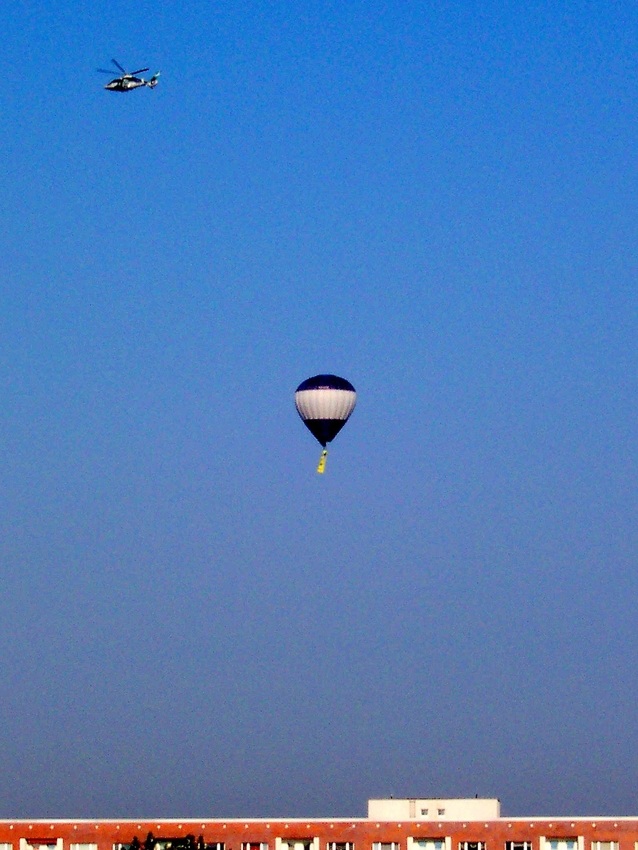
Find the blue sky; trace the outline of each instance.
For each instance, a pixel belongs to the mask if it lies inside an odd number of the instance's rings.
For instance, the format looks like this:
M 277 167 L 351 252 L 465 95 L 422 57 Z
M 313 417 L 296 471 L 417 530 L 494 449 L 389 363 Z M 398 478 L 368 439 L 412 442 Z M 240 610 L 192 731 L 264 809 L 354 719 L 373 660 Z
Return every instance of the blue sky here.
M 1 816 L 307 816 L 363 814 L 368 796 L 499 796 L 508 814 L 635 814 L 638 754 L 636 653 L 637 221 L 636 106 L 638 11 L 631 2 L 513 3 L 278 2 L 86 4 L 40 0 L 0 8 L 5 72 L 0 86 L 2 310 L 0 314 L 2 512 L 0 518 Z M 344 376 L 358 389 L 358 408 L 331 448 L 325 476 L 314 474 L 319 448 L 294 412 L 293 391 L 302 380 L 323 371 Z M 119 95 L 102 90 L 109 59 L 162 71 L 160 86 Z

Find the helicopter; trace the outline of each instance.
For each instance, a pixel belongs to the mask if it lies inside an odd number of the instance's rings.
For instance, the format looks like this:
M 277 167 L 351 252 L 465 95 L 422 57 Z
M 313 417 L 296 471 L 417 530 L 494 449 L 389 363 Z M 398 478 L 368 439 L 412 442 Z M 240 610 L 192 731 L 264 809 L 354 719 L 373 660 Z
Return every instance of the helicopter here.
M 137 75 L 149 70 L 149 68 L 145 68 L 139 69 L 133 72 L 127 72 L 120 63 L 113 59 L 112 63 L 122 72 L 122 76 L 114 78 L 103 87 L 111 91 L 125 92 L 136 88 L 146 86 L 152 89 L 157 85 L 160 71 L 153 75 L 148 81 Z M 113 71 L 106 69 L 98 68 L 98 72 L 105 73 L 112 75 Z

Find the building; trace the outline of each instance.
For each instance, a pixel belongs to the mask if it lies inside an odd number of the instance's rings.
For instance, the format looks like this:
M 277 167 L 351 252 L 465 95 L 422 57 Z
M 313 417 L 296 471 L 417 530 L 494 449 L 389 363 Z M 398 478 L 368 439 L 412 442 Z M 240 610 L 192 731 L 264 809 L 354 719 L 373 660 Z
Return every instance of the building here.
M 0 850 L 638 850 L 638 817 L 501 817 L 499 799 L 394 799 L 369 800 L 367 818 L 283 819 L 69 819 L 17 819 L 0 821 Z

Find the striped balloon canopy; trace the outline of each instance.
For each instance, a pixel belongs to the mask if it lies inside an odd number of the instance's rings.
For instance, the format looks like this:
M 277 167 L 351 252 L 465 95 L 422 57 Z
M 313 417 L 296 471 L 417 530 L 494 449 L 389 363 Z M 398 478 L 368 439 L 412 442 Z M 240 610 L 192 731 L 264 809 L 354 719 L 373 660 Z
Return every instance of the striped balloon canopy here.
M 295 393 L 295 402 L 298 413 L 306 426 L 325 449 L 327 443 L 331 442 L 348 420 L 356 404 L 356 391 L 350 382 L 340 377 L 328 373 L 309 378 L 301 383 Z

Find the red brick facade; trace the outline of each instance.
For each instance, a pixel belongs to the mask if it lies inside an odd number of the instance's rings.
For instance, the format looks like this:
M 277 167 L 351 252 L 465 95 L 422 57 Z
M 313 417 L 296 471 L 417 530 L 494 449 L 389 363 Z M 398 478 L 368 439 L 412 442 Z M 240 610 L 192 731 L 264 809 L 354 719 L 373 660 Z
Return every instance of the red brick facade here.
M 159 842 L 178 840 L 190 835 L 206 844 L 218 844 L 217 850 L 256 850 L 247 845 L 261 844 L 263 850 L 293 850 L 344 850 L 331 844 L 349 844 L 348 850 L 416 850 L 411 841 L 445 840 L 445 850 L 522 850 L 511 845 L 524 845 L 523 850 L 632 850 L 638 850 L 638 818 L 501 818 L 482 822 L 417 821 L 392 822 L 367 819 L 283 819 L 210 820 L 206 819 L 146 820 L 121 819 L 105 820 L 45 820 L 33 819 L 0 821 L 0 850 L 96 850 L 117 850 L 118 845 L 130 845 L 136 836 L 142 846 L 149 833 Z

